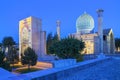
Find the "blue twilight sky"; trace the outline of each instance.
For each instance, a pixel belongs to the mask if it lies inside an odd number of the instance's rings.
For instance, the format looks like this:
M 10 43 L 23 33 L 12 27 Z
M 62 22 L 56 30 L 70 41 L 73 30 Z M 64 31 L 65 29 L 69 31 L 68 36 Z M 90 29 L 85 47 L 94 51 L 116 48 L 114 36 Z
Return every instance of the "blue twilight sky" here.
M 56 31 L 56 20 L 61 20 L 61 36 L 64 37 L 68 35 L 70 33 L 75 33 L 76 31 L 76 19 L 85 11 L 93 17 L 95 21 L 95 29 L 97 32 L 97 16 L 96 11 L 99 7 L 100 8 L 104 9 L 104 28 L 112 28 L 114 33 L 115 37 L 120 37 L 120 0 L 0 0 L 0 42 L 2 41 L 3 37 L 8 36 L 12 36 L 18 43 L 19 36 L 18 38 L 19 22 L 20 20 L 30 16 L 34 16 L 42 19 L 42 24 L 43 30 L 47 31 L 47 33 L 51 32 L 55 33 Z

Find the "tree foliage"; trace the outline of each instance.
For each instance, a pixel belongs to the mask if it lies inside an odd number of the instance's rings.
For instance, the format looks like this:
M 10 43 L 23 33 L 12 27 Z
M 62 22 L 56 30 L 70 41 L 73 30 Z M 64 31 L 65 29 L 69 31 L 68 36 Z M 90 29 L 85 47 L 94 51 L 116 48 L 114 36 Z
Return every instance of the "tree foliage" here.
M 0 65 L 2 65 L 4 61 L 5 56 L 4 52 L 0 51 Z
M 14 51 L 16 50 L 13 50 L 13 46 L 15 45 L 15 42 L 12 37 L 5 37 L 4 39 L 3 37 L 2 43 L 0 45 L 1 49 L 0 54 L 0 66 L 8 70 L 11 70 L 10 64 L 15 62 L 13 61 L 17 58 L 18 61 L 19 57 L 16 55 L 14 54 L 18 54 Z M 8 52 L 6 52 L 6 50 L 8 47 Z
M 10 47 L 9 53 L 6 57 L 7 59 L 10 63 L 11 64 L 17 63 L 19 60 L 19 55 L 17 53 L 17 49 L 14 47 Z
M 25 53 L 21 55 L 21 61 L 23 65 L 28 65 L 28 69 L 30 69 L 30 66 L 32 66 L 36 65 L 37 61 L 37 55 L 34 50 L 29 47 L 23 52 Z
M 58 38 L 57 34 L 53 34 L 55 35 L 53 37 L 52 33 L 49 33 L 47 37 L 47 54 L 51 54 L 50 53 L 49 49 L 52 44 L 58 41 L 59 41 Z
M 58 36 L 57 34 L 54 34 L 52 41 L 53 39 L 53 43 L 58 42 L 59 41 Z
M 7 70 L 11 71 L 10 65 L 5 59 L 5 55 L 3 51 L 0 51 L 0 67 L 1 67 Z
M 0 47 L 2 47 L 2 43 L 0 43 Z
M 2 49 L 2 43 L 0 43 L 0 52 Z
M 47 53 L 49 54 L 50 53 L 48 49 L 49 49 L 49 48 L 52 44 L 53 38 L 52 33 L 49 33 L 47 37 Z
M 5 37 L 2 42 L 4 47 L 7 47 L 15 45 L 15 42 L 12 37 Z
M 77 60 L 79 55 L 80 57 L 80 53 L 85 47 L 84 42 L 78 40 L 73 38 L 67 38 L 65 39 L 61 39 L 63 40 L 54 43 L 49 49 L 50 53 L 54 54 L 61 58 L 65 59 L 70 58 L 77 58 Z
M 5 37 L 2 42 L 4 49 L 4 53 L 7 47 L 8 48 L 8 52 L 6 54 L 6 59 L 7 59 L 9 63 L 14 63 L 14 61 L 18 61 L 19 57 L 18 58 L 17 52 L 14 46 L 16 44 L 13 38 L 11 37 Z

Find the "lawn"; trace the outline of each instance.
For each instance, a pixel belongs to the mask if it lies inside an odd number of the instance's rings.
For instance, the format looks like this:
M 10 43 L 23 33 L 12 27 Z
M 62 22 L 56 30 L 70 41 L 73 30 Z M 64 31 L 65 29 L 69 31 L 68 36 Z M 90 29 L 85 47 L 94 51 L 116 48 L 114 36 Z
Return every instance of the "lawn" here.
M 30 70 L 27 69 L 29 68 L 24 68 L 22 69 L 18 69 L 14 72 L 17 72 L 21 74 L 26 73 L 37 71 L 42 69 L 34 68 L 30 68 Z

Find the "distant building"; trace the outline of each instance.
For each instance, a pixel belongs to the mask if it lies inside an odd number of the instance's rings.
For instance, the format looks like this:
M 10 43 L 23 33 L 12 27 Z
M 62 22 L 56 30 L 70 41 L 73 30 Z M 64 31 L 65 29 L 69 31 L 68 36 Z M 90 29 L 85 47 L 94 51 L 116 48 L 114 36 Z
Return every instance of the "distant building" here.
M 98 54 L 102 52 L 103 53 L 108 53 L 106 54 L 114 53 L 115 49 L 114 35 L 112 29 L 102 29 L 102 12 L 101 15 L 98 15 L 98 32 L 94 33 L 94 21 L 93 17 L 88 14 L 85 12 L 85 13 L 78 17 L 77 22 L 76 20 L 76 25 L 77 33 L 70 34 L 69 36 L 70 36 L 79 40 L 83 40 L 84 43 L 85 41 L 85 48 L 83 52 L 81 53 L 86 54 Z
M 44 56 L 46 53 L 46 32 L 44 31 L 42 31 L 42 23 L 40 19 L 33 17 L 29 17 L 25 19 L 24 19 L 19 22 L 19 52 L 20 54 L 25 52 L 23 51 L 28 47 L 30 47 L 34 49 L 38 56 L 39 57 Z

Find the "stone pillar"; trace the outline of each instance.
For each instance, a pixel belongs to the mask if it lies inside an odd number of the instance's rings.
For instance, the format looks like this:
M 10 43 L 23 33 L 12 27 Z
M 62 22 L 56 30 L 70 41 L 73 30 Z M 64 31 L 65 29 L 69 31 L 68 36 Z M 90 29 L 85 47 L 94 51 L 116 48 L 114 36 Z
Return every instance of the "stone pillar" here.
M 44 57 L 46 54 L 46 32 L 45 31 L 41 31 L 40 34 L 40 56 Z
M 61 24 L 60 20 L 57 20 L 56 22 L 57 28 L 57 32 L 58 40 L 60 40 L 60 22 Z
M 99 57 L 103 57 L 103 14 L 104 10 L 100 9 L 97 10 L 98 18 L 98 34 L 100 41 L 100 53 Z

